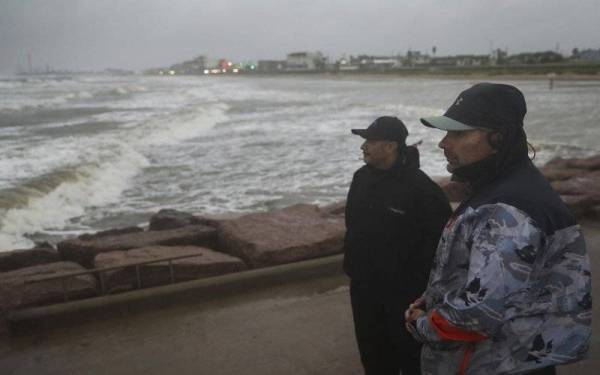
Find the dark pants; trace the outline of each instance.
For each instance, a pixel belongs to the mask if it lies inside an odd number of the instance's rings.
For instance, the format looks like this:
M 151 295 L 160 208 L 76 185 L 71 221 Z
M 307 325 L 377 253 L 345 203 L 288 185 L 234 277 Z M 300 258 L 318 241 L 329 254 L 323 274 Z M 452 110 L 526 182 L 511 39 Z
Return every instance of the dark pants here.
M 556 375 L 556 367 L 554 366 L 549 366 L 551 367 L 547 367 L 534 370 L 525 374 L 529 375 Z
M 413 296 L 409 297 L 381 283 L 351 281 L 350 292 L 356 337 L 363 367 L 366 375 L 398 375 L 401 369 L 403 375 L 420 374 L 420 344 L 413 339 L 405 329 L 404 313 L 408 306 L 412 302 Z

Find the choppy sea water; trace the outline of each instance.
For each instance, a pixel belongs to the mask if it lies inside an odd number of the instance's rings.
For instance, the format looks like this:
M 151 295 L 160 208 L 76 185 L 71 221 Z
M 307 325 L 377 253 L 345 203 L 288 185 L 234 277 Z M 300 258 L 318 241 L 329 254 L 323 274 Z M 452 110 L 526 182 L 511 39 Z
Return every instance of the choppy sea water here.
M 391 77 L 230 77 L 58 76 L 52 77 L 0 77 L 0 251 L 31 246 L 34 241 L 48 240 L 52 242 L 86 232 L 146 223 L 151 215 L 162 208 L 172 208 L 198 214 L 268 210 L 301 202 L 324 204 L 344 199 L 353 171 L 361 166 L 360 138 L 350 134 L 350 128 L 366 127 L 379 115 L 395 115 L 404 120 L 410 130 L 409 143 L 423 141 L 420 147 L 422 168 L 431 175 L 446 175 L 444 157 L 436 145 L 444 133 L 422 127 L 419 117 L 441 114 L 459 92 L 476 82 L 469 80 L 414 79 Z M 600 81 L 557 82 L 553 91 L 544 80 L 511 82 L 524 92 L 529 108 L 526 127 L 530 140 L 539 151 L 535 162 L 542 164 L 554 156 L 577 157 L 597 153 L 600 148 Z

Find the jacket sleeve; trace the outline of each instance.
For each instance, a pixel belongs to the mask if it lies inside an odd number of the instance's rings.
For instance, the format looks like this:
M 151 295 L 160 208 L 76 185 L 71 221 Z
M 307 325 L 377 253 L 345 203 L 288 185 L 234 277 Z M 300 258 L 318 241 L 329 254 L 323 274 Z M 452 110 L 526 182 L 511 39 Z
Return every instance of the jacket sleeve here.
M 469 252 L 469 263 L 466 283 L 459 288 L 446 293 L 442 304 L 429 311 L 417 320 L 415 328 L 417 339 L 424 342 L 431 342 L 447 340 L 466 341 L 476 341 L 495 335 L 503 324 L 506 315 L 507 301 L 527 293 L 530 274 L 533 269 L 535 259 L 542 242 L 542 233 L 525 214 L 512 206 L 501 204 L 495 204 L 481 207 L 474 211 L 469 219 L 457 225 L 472 226 L 455 232 L 458 237 L 454 241 L 466 246 Z

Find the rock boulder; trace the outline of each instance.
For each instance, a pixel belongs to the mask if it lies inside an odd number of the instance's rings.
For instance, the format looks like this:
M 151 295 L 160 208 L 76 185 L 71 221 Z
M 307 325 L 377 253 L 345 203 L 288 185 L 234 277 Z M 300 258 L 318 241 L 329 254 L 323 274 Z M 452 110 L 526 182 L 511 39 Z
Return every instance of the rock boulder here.
M 136 263 L 154 261 L 177 256 L 193 255 L 195 256 L 172 261 L 174 282 L 197 279 L 245 270 L 246 266 L 240 259 L 202 247 L 190 246 L 175 247 L 157 246 L 152 246 L 126 251 L 115 251 L 102 253 L 96 256 L 94 262 L 96 268 L 115 267 L 124 267 L 119 269 L 102 272 L 105 290 L 111 292 L 133 289 L 137 289 L 137 279 L 135 267 L 130 265 Z M 162 262 L 140 265 L 139 271 L 141 287 L 147 287 L 168 284 L 172 281 L 168 261 Z
M 79 265 L 71 262 L 56 262 L 24 268 L 12 271 L 0 273 L 0 309 L 5 311 L 16 308 L 41 305 L 66 301 L 62 280 L 34 281 L 42 278 L 86 270 Z M 98 293 L 96 278 L 91 275 L 82 275 L 69 278 L 64 282 L 66 293 L 69 300 L 94 296 Z
M 251 267 L 260 267 L 298 261 L 339 253 L 343 251 L 343 239 L 345 232 L 345 227 L 343 217 L 329 214 L 322 211 L 315 205 L 300 204 L 269 212 L 249 214 L 233 220 L 226 220 L 220 223 L 218 229 L 218 249 L 242 259 Z
M 320 207 L 320 210 L 326 213 L 333 215 L 345 215 L 346 200 L 345 200 L 338 202 L 334 203 L 324 206 Z
M 588 215 L 594 207 L 596 205 L 600 204 L 600 195 L 561 195 L 561 198 L 565 203 L 572 213 L 576 218 L 582 218 L 588 216 Z
M 573 158 L 567 159 L 558 157 L 553 159 L 546 163 L 545 167 L 551 168 L 564 169 L 579 169 L 591 171 L 600 170 L 600 155 L 596 155 L 586 158 Z
M 214 248 L 216 240 L 216 231 L 214 228 L 202 225 L 192 225 L 176 229 L 159 231 L 138 232 L 101 237 L 86 241 L 79 238 L 64 241 L 58 244 L 58 250 L 62 255 L 64 259 L 79 263 L 89 268 L 93 267 L 93 261 L 96 255 L 104 252 L 137 248 L 160 245 L 167 246 L 181 246 L 190 245 Z
M 162 209 L 156 214 L 151 217 L 150 221 L 149 230 L 151 231 L 155 231 L 173 229 L 179 228 L 190 225 L 202 224 L 201 220 L 195 216 L 191 214 L 171 209 Z
M 135 226 L 130 227 L 120 228 L 115 229 L 111 229 L 94 233 L 88 234 L 84 234 L 78 237 L 80 240 L 89 241 L 96 239 L 118 235 L 126 234 L 143 232 L 142 228 Z
M 552 187 L 560 194 L 567 195 L 595 195 L 600 193 L 600 172 L 592 172 L 585 175 L 571 178 L 559 181 L 555 181 L 551 183 Z
M 546 179 L 551 182 L 567 180 L 571 178 L 584 175 L 586 171 L 581 169 L 565 168 L 548 167 L 544 166 L 540 170 Z
M 62 261 L 61 256 L 52 246 L 46 245 L 48 246 L 39 246 L 29 249 L 8 251 L 6 252 L 0 252 L 0 272 L 7 272 L 26 267 Z

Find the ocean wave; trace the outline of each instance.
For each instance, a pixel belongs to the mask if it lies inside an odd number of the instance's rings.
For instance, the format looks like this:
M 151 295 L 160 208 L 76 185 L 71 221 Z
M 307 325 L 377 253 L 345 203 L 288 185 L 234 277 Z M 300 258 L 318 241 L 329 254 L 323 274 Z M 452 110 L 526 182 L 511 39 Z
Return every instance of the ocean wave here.
M 92 93 L 90 97 L 99 98 L 109 98 L 126 96 L 137 93 L 147 92 L 149 90 L 145 86 L 141 85 L 126 85 L 124 86 L 120 86 L 108 88 L 104 88 L 96 91 Z
M 192 112 L 184 114 L 179 114 L 175 117 L 167 119 L 157 119 L 141 127 L 137 127 L 132 135 L 138 144 L 145 146 L 170 145 L 196 138 L 205 134 L 217 124 L 228 120 L 230 118 L 225 114 L 229 106 L 223 103 L 216 103 L 211 105 L 207 104 L 203 107 Z
M 26 235 L 56 229 L 63 229 L 69 225 L 71 219 L 84 215 L 88 208 L 105 205 L 118 201 L 123 191 L 129 187 L 134 176 L 149 163 L 144 156 L 123 142 L 111 152 L 112 156 L 101 162 L 82 165 L 74 168 L 56 171 L 29 181 L 20 186 L 0 192 L 0 251 L 31 246 L 33 242 Z
M 77 169 L 61 169 L 39 176 L 33 178 L 24 182 L 16 187 L 0 190 L 0 211 L 23 207 L 28 205 L 31 198 L 41 197 L 47 194 L 63 183 L 76 180 L 84 170 L 82 167 Z
M 83 89 L 76 86 L 63 85 L 56 87 L 51 87 L 55 90 L 34 90 L 31 88 L 25 90 L 22 83 L 17 84 L 13 82 L 0 82 L 0 92 L 10 89 L 20 88 L 10 99 L 0 102 L 0 114 L 5 113 L 28 111 L 43 109 L 61 108 L 66 105 L 89 102 L 91 100 L 99 100 L 104 101 L 117 100 L 117 101 L 135 94 L 147 92 L 148 90 L 144 85 L 121 85 L 114 87 L 99 86 L 101 87 L 89 86 Z
M 6 112 L 0 114 L 0 127 L 26 126 L 62 122 L 69 122 L 77 118 L 87 117 L 113 111 L 114 109 L 104 106 L 85 107 L 81 106 L 79 107 L 53 108 L 25 108 L 18 112 Z
M 0 250 L 29 246 L 33 243 L 27 238 L 32 234 L 41 234 L 67 230 L 85 230 L 89 228 L 73 228 L 78 217 L 97 215 L 96 208 L 118 204 L 122 193 L 131 187 L 132 180 L 144 169 L 161 159 L 162 154 L 155 152 L 165 146 L 172 146 L 204 135 L 219 123 L 228 120 L 226 113 L 228 106 L 220 102 L 177 113 L 168 113 L 144 123 L 138 123 L 130 128 L 125 127 L 91 136 L 72 136 L 53 139 L 28 149 L 16 149 L 11 153 L 14 157 L 4 159 L 1 164 L 4 173 L 0 173 L 0 181 L 15 181 L 16 173 L 21 173 L 19 184 L 0 191 Z M 43 160 L 37 171 L 31 170 L 31 160 Z M 27 175 L 39 176 L 33 178 Z

